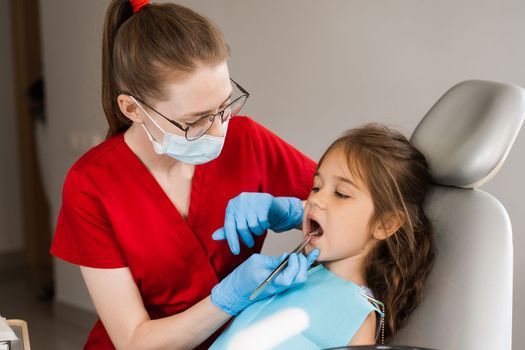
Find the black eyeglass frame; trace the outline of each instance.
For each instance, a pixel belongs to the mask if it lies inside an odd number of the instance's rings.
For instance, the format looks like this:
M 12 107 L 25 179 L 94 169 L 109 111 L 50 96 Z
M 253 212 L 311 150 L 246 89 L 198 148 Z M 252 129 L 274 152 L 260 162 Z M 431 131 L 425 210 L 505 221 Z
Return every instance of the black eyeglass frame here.
M 189 141 L 193 141 L 198 139 L 204 135 L 210 129 L 213 124 L 214 119 L 218 116 L 220 116 L 222 122 L 224 122 L 223 116 L 225 111 L 232 106 L 241 99 L 244 98 L 246 99 L 239 109 L 237 113 L 241 110 L 250 94 L 249 92 L 231 78 L 230 79 L 235 85 L 243 94 L 237 98 L 233 101 L 229 103 L 226 107 L 216 113 L 201 117 L 186 127 L 184 127 L 179 123 L 165 116 L 161 113 L 149 105 L 141 99 L 137 97 L 132 94 L 125 92 L 120 92 L 122 93 L 131 96 L 152 110 L 185 133 L 185 138 Z M 202 134 L 197 137 L 193 138 L 188 138 L 188 131 L 191 127 L 191 124 L 195 124 L 202 120 L 207 118 L 213 118 L 209 126 Z

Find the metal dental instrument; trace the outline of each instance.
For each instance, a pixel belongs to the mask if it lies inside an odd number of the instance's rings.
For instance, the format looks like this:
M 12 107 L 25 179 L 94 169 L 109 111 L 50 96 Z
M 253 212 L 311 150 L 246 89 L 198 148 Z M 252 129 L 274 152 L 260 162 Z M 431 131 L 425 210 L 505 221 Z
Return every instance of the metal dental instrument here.
M 255 299 L 270 282 L 283 270 L 287 267 L 289 258 L 291 254 L 301 252 L 304 248 L 309 242 L 312 237 L 319 235 L 317 230 L 310 233 L 307 238 L 304 239 L 303 242 L 298 245 L 295 249 L 291 251 L 288 255 L 275 269 L 255 290 L 250 296 L 249 300 Z

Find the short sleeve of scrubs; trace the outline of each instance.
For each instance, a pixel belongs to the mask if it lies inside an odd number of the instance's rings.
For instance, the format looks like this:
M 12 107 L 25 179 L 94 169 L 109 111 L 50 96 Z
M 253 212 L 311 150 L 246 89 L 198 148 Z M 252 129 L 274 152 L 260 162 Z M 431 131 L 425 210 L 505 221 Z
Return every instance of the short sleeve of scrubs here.
M 126 263 L 121 253 L 119 245 L 115 237 L 114 232 L 106 215 L 106 211 L 98 197 L 97 192 L 88 179 L 85 178 L 79 173 L 73 169 L 67 175 L 63 189 L 63 204 L 59 215 L 55 237 L 51 252 L 55 255 L 60 256 L 65 260 L 78 265 L 105 268 L 112 268 L 125 267 Z M 68 234 L 74 232 L 74 235 Z

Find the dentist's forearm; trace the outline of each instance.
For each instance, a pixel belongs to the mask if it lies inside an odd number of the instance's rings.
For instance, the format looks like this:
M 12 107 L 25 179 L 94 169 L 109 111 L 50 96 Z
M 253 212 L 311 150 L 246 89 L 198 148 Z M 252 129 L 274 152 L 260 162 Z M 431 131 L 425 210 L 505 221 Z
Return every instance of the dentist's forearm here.
M 185 311 L 175 315 L 161 319 L 145 321 L 136 328 L 128 347 L 125 349 L 193 349 L 203 342 L 232 317 L 211 303 L 210 295 L 190 308 Z

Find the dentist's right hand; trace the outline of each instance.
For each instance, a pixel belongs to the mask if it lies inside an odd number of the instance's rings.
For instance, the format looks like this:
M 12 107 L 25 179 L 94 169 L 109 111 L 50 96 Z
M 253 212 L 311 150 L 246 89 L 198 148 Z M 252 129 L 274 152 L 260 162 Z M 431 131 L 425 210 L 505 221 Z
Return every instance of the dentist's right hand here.
M 273 271 L 286 257 L 287 253 L 277 257 L 267 256 L 259 254 L 254 254 L 234 270 L 212 289 L 211 296 L 211 300 L 213 304 L 232 316 L 236 315 L 253 302 L 281 292 L 291 287 L 304 282 L 307 277 L 306 273 L 311 264 L 319 257 L 319 249 L 313 249 L 306 258 L 303 254 L 291 254 L 288 262 L 288 266 L 274 279 L 266 286 L 258 297 L 253 300 L 248 299 L 253 292 Z

